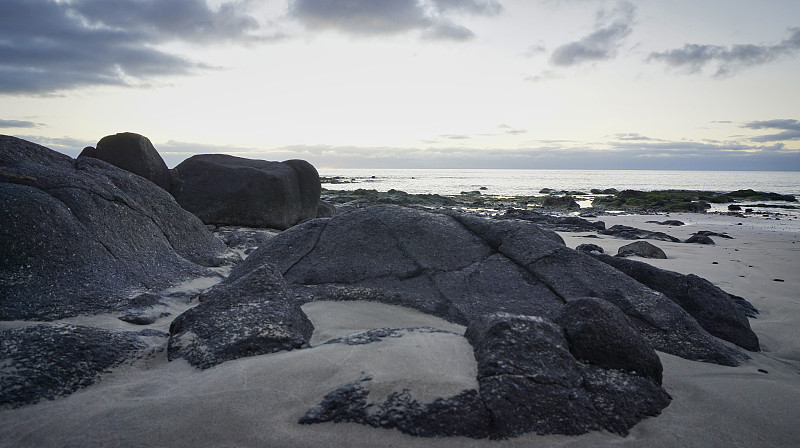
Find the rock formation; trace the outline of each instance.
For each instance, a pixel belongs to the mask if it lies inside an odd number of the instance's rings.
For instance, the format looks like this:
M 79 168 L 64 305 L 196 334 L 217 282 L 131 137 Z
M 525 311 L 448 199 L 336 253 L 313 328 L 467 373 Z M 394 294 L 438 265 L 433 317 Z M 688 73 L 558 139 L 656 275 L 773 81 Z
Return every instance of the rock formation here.
M 175 182 L 171 191 L 177 202 L 185 209 L 193 213 L 207 224 L 286 229 L 302 221 L 316 217 L 321 188 L 318 175 L 315 168 L 307 162 L 300 160 L 276 162 L 243 158 L 220 154 L 192 156 L 174 168 Z
M 78 157 L 90 157 L 102 160 L 130 172 L 149 180 L 168 192 L 172 181 L 169 169 L 148 138 L 135 133 L 120 133 L 104 137 L 97 143 L 96 148 L 86 147 Z

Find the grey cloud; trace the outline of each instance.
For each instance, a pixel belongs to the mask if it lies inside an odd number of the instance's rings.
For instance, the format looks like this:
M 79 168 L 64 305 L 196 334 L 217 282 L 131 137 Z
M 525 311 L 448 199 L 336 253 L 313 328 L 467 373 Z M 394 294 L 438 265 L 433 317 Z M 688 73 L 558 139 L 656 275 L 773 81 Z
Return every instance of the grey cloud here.
M 651 52 L 646 61 L 654 61 L 663 62 L 668 66 L 687 70 L 690 73 L 702 73 L 707 66 L 715 66 L 714 77 L 722 78 L 734 75 L 743 68 L 765 64 L 793 54 L 800 51 L 800 28 L 791 28 L 789 37 L 774 45 L 763 45 L 741 44 L 728 47 L 716 45 L 686 44 L 681 48 L 668 50 L 661 52 Z
M 777 129 L 783 131 L 778 133 L 758 136 L 749 139 L 757 142 L 776 142 L 792 140 L 800 140 L 800 121 L 793 119 L 773 119 L 775 120 L 757 121 L 747 123 L 742 127 L 753 129 Z
M 411 31 L 421 31 L 423 37 L 430 39 L 444 39 L 461 41 L 470 39 L 475 36 L 472 31 L 452 21 L 449 15 L 455 13 L 478 15 L 493 15 L 499 13 L 502 8 L 499 3 L 491 0 L 431 0 L 427 3 L 416 0 L 292 0 L 289 7 L 289 15 L 310 29 L 330 29 L 354 35 L 386 35 L 403 33 Z
M 10 120 L 0 119 L 0 128 L 35 128 L 39 126 L 39 124 L 29 121 L 14 120 Z
M 644 136 L 638 133 L 624 133 L 620 134 L 616 134 L 612 136 L 618 140 L 629 141 L 659 141 L 661 140 L 648 137 Z
M 182 0 L 163 2 L 76 0 L 68 3 L 48 0 L 3 0 L 2 14 L 0 14 L 0 94 L 48 94 L 62 90 L 94 85 L 110 85 L 127 86 L 141 84 L 153 78 L 172 75 L 186 75 L 208 67 L 203 64 L 157 49 L 154 45 L 170 41 L 201 42 L 224 37 L 242 40 L 255 25 L 232 4 L 226 3 L 217 11 L 210 10 L 202 0 Z
M 550 62 L 556 66 L 567 67 L 589 62 L 601 61 L 613 58 L 622 42 L 632 31 L 635 12 L 635 6 L 627 2 L 621 2 L 612 11 L 602 10 L 598 12 L 594 31 L 578 40 L 561 46 L 555 49 L 551 55 Z

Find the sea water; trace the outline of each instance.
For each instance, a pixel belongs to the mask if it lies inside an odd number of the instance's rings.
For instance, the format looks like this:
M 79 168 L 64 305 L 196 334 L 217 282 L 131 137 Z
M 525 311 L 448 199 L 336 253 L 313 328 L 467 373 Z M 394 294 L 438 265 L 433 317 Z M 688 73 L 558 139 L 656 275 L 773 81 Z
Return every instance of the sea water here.
M 794 195 L 800 198 L 800 171 L 681 171 L 633 170 L 567 170 L 459 169 L 321 169 L 318 174 L 325 177 L 339 177 L 352 183 L 323 185 L 328 189 L 351 190 L 359 188 L 387 191 L 393 189 L 415 194 L 433 193 L 447 195 L 478 190 L 485 194 L 505 196 L 536 195 L 543 189 L 589 192 L 592 189 L 614 188 L 618 190 L 632 189 L 645 191 L 675 189 L 726 192 L 744 189 Z
M 746 189 L 792 195 L 800 199 L 800 171 L 684 171 L 650 170 L 561 170 L 465 169 L 320 169 L 320 177 L 337 177 L 346 183 L 324 184 L 324 188 L 339 190 L 372 189 L 383 192 L 393 189 L 415 194 L 432 194 L 451 195 L 465 192 L 478 191 L 485 195 L 504 196 L 537 196 L 545 188 L 553 190 L 588 193 L 592 190 L 614 188 L 618 190 L 632 189 L 646 191 L 675 189 L 726 192 Z M 758 213 L 781 214 L 800 219 L 800 205 L 796 202 L 772 201 L 740 202 L 742 208 L 751 208 Z M 592 196 L 577 196 L 580 207 L 590 207 Z M 711 204 L 710 212 L 727 212 L 727 204 Z M 757 207 L 761 203 L 782 208 Z

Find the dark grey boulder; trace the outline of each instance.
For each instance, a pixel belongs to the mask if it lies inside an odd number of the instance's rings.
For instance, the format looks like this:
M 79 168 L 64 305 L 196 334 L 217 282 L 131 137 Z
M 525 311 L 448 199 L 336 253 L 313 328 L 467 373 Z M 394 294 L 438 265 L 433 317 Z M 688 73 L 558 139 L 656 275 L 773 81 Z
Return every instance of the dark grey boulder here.
M 329 218 L 335 216 L 337 212 L 336 207 L 332 204 L 326 201 L 320 200 L 318 204 L 317 211 L 317 217 L 322 218 Z
M 617 257 L 638 256 L 646 258 L 663 259 L 667 259 L 667 257 L 663 250 L 649 242 L 643 241 L 636 241 L 636 242 L 621 246 L 618 250 Z
M 279 272 L 271 265 L 263 265 L 240 276 L 230 277 L 203 294 L 201 303 L 178 316 L 171 324 L 168 348 L 168 360 L 183 358 L 194 366 L 203 369 L 238 358 L 306 347 L 313 331 L 313 326 L 294 299 L 288 292 Z
M 120 332 L 90 327 L 60 324 L 30 326 L 0 331 L 0 358 L 2 365 L 0 372 L 0 407 L 16 407 L 70 394 L 97 381 L 102 374 L 126 361 L 145 356 L 153 351 L 147 339 L 148 335 L 132 332 Z
M 519 219 L 534 222 L 540 226 L 555 231 L 578 232 L 605 230 L 605 223 L 602 221 L 592 221 L 576 216 L 553 216 L 537 212 L 532 210 L 528 210 L 509 208 L 501 217 L 505 219 Z
M 98 142 L 95 148 L 86 147 L 78 157 L 90 157 L 99 159 L 149 180 L 165 190 L 169 191 L 172 179 L 169 169 L 148 138 L 135 133 L 126 132 L 104 137 Z
M 672 226 L 681 226 L 685 225 L 685 223 L 681 221 L 677 220 L 666 220 L 664 221 L 645 221 L 648 223 L 653 223 L 661 225 Z
M 579 209 L 580 207 L 572 196 L 567 195 L 563 196 L 558 196 L 553 195 L 546 197 L 542 203 L 543 207 L 556 208 L 575 209 Z
M 582 252 L 593 252 L 604 253 L 604 250 L 599 246 L 595 244 L 587 243 L 589 244 L 581 244 L 576 247 L 576 250 Z
M 409 307 L 458 323 L 467 325 L 480 316 L 501 311 L 556 318 L 568 300 L 592 296 L 608 301 L 628 315 L 635 329 L 656 349 L 687 358 L 738 366 L 740 354 L 709 335 L 689 314 L 671 300 L 619 271 L 587 255 L 565 247 L 559 235 L 526 221 L 485 219 L 453 212 L 435 213 L 394 206 L 375 206 L 325 219 L 312 220 L 281 233 L 234 268 L 231 277 L 244 274 L 266 263 L 275 265 L 301 300 L 371 300 Z
M 679 239 L 662 232 L 654 232 L 623 225 L 615 225 L 605 230 L 601 230 L 597 233 L 613 236 L 618 238 L 634 240 L 641 239 L 650 239 L 674 242 L 680 242 Z
M 354 422 L 382 428 L 396 428 L 407 434 L 430 437 L 453 436 L 507 438 L 530 432 L 542 434 L 578 434 L 601 429 L 625 435 L 629 429 L 644 418 L 658 415 L 670 402 L 671 398 L 651 377 L 623 372 L 624 368 L 637 361 L 632 359 L 614 360 L 611 368 L 582 362 L 573 355 L 573 348 L 559 325 L 539 317 L 497 313 L 475 319 L 467 329 L 465 336 L 473 346 L 478 368 L 479 390 L 465 390 L 454 396 L 439 398 L 429 403 L 420 403 L 406 390 L 392 392 L 383 402 L 369 401 L 371 377 L 365 375 L 326 394 L 319 405 L 309 410 L 299 421 L 303 424 L 330 422 Z M 613 336 L 576 340 L 580 347 L 595 345 L 604 351 L 614 344 Z M 623 350 L 631 341 L 627 339 L 620 342 Z
M 696 234 L 691 236 L 691 237 L 684 241 L 684 243 L 692 243 L 706 245 L 715 245 L 714 241 L 710 237 L 706 235 Z
M 575 435 L 602 428 L 623 435 L 643 417 L 657 415 L 670 403 L 670 396 L 650 378 L 580 363 L 570 352 L 570 345 L 561 327 L 545 319 L 537 317 L 501 313 L 482 317 L 469 326 L 465 335 L 473 346 L 478 364 L 479 394 L 491 414 L 493 423 L 492 437 L 512 437 L 526 432 Z
M 616 369 L 650 378 L 661 385 L 663 368 L 658 356 L 650 345 L 632 326 L 628 317 L 617 308 L 607 302 L 594 298 L 581 298 L 567 303 L 556 320 L 563 328 L 571 352 L 578 360 L 609 369 Z
M 748 350 L 759 351 L 758 338 L 750 327 L 746 312 L 756 310 L 747 301 L 737 296 L 732 296 L 706 280 L 692 274 L 686 275 L 657 268 L 646 263 L 602 255 L 592 255 L 597 259 L 610 265 L 652 289 L 663 293 L 694 317 L 699 324 L 711 334 Z
M 321 189 L 318 175 L 313 166 L 306 162 L 298 160 L 278 162 L 243 158 L 220 154 L 193 156 L 179 164 L 173 171 L 176 180 L 171 192 L 181 206 L 194 214 L 207 224 L 274 228 L 283 230 L 305 220 L 315 218 Z
M 207 230 L 197 218 L 179 207 L 168 193 L 151 182 L 98 159 L 83 157 L 76 160 L 33 143 L 7 136 L 0 136 L 0 273 L 0 320 L 52 320 L 75 315 L 128 310 L 132 298 L 138 293 L 171 287 L 181 281 L 200 276 L 219 275 L 207 268 L 235 262 L 239 259 Z

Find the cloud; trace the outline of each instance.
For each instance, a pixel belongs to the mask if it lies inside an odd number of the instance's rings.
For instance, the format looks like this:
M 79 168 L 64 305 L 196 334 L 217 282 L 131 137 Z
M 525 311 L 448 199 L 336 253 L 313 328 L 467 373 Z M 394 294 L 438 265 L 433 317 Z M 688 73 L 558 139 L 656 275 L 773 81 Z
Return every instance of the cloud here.
M 753 129 L 777 129 L 783 131 L 778 133 L 751 137 L 750 140 L 758 142 L 776 142 L 792 140 L 800 140 L 800 121 L 793 119 L 776 119 L 772 120 L 747 122 L 743 127 Z
M 551 53 L 550 62 L 554 65 L 560 67 L 568 67 L 586 63 L 607 60 L 615 57 L 618 49 L 623 41 L 632 31 L 635 12 L 635 6 L 628 2 L 621 2 L 612 10 L 602 10 L 598 12 L 594 29 L 591 33 L 577 40 L 558 47 Z
M 165 76 L 191 74 L 208 66 L 159 49 L 157 45 L 174 41 L 202 44 L 224 40 L 245 41 L 256 39 L 257 22 L 242 11 L 239 3 L 224 3 L 216 10 L 210 10 L 204 0 L 172 0 L 167 2 L 132 0 L 103 1 L 97 0 L 75 0 L 67 3 L 49 0 L 4 0 L 0 19 L 0 94 L 49 94 L 62 90 L 95 85 L 109 85 L 128 86 L 146 83 L 150 79 Z
M 661 141 L 663 140 L 656 139 L 649 137 L 644 136 L 638 133 L 621 133 L 619 134 L 614 134 L 613 137 L 618 140 L 627 141 Z
M 661 52 L 651 52 L 646 61 L 664 62 L 667 66 L 686 70 L 690 73 L 702 73 L 708 66 L 715 67 L 713 76 L 719 78 L 733 76 L 741 70 L 748 67 L 763 65 L 793 54 L 800 51 L 800 28 L 789 28 L 790 36 L 777 44 L 771 45 L 737 44 L 729 47 L 716 45 L 686 44 L 681 48 L 668 50 Z
M 0 128 L 34 128 L 39 127 L 39 124 L 30 121 L 12 120 L 8 120 L 0 119 Z
M 320 30 L 330 29 L 353 35 L 367 36 L 399 34 L 414 31 L 421 31 L 424 38 L 462 41 L 474 38 L 474 33 L 467 28 L 452 21 L 450 14 L 489 15 L 498 14 L 502 9 L 500 4 L 492 0 L 430 0 L 426 1 L 410 0 L 292 0 L 289 7 L 289 15 L 300 22 L 309 29 Z

